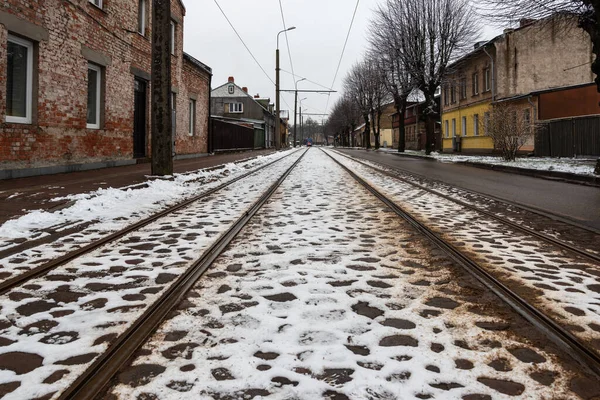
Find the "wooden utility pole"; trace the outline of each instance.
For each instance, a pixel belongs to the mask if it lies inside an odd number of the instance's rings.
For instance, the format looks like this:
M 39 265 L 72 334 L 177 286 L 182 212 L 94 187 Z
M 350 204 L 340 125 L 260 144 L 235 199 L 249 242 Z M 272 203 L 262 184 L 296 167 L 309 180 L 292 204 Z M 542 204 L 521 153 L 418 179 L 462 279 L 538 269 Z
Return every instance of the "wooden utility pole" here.
M 173 174 L 172 138 L 174 133 L 172 129 L 171 61 L 171 17 L 170 0 L 153 0 L 152 37 L 152 62 L 151 71 L 152 75 L 151 82 L 151 123 L 152 127 L 151 134 L 151 153 L 152 157 L 151 164 L 152 175 L 164 176 Z

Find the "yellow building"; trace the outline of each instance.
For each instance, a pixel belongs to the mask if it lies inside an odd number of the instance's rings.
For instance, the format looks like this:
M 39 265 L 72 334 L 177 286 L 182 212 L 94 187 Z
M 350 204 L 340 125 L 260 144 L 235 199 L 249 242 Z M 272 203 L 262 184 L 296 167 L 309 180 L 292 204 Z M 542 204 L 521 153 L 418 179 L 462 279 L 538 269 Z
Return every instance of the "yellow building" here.
M 444 152 L 454 151 L 471 152 L 489 152 L 493 151 L 494 145 L 491 137 L 486 135 L 486 125 L 485 121 L 489 118 L 489 111 L 491 107 L 491 98 L 490 101 L 479 102 L 479 103 L 462 108 L 458 108 L 448 112 L 444 112 L 442 116 L 443 148 Z

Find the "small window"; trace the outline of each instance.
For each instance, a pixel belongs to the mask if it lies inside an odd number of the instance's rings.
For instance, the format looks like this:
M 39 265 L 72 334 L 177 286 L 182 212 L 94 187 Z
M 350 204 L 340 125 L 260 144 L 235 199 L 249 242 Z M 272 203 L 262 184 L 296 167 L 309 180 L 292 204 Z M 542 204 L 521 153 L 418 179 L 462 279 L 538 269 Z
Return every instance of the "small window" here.
M 9 35 L 7 46 L 7 70 L 6 117 L 6 122 L 31 124 L 32 120 L 32 103 L 33 99 L 32 94 L 33 66 L 33 43 L 23 39 Z
M 462 136 L 467 136 L 467 118 L 468 117 L 464 116 L 462 118 Z
M 452 119 L 452 137 L 456 137 L 456 119 Z
M 460 99 L 463 100 L 467 98 L 467 79 L 465 78 L 461 78 L 460 85 Z
M 472 82 L 473 96 L 475 96 L 479 94 L 479 81 L 478 74 L 477 72 L 472 75 Z
M 192 136 L 195 134 L 196 111 L 196 100 L 192 99 L 190 99 L 189 104 L 189 135 Z
M 447 120 L 445 120 L 445 134 L 448 139 L 449 136 L 449 121 Z
M 228 94 L 234 94 L 235 90 L 235 86 L 233 84 L 229 84 L 231 85 L 228 85 Z
M 490 112 L 485 112 L 484 115 L 484 133 L 485 135 L 489 135 L 490 123 Z
M 171 43 L 170 41 L 171 49 L 171 54 L 174 55 L 175 55 L 176 43 L 175 45 L 176 33 L 176 25 L 174 21 L 171 21 L 170 23 L 171 35 Z
M 479 115 L 477 114 L 476 113 L 473 117 L 473 128 L 474 136 L 478 136 L 479 134 Z
M 490 79 L 491 78 L 490 73 L 490 69 L 488 66 L 484 71 L 484 91 L 486 92 L 491 90 Z
M 444 88 L 444 104 L 445 106 L 449 105 L 449 99 L 448 88 L 446 85 Z
M 146 26 L 146 0 L 139 0 L 138 7 L 138 31 L 140 34 L 145 36 Z
M 93 64 L 88 64 L 88 86 L 87 109 L 87 128 L 92 129 L 100 129 L 101 96 L 101 87 L 102 73 L 101 68 Z
M 232 113 L 243 113 L 243 103 L 230 103 L 229 106 L 229 112 Z
M 89 0 L 89 2 L 96 6 L 96 7 L 101 8 L 102 8 L 102 4 L 103 0 Z
M 450 89 L 451 104 L 452 103 L 453 105 L 456 101 L 456 98 L 455 87 L 453 84 Z

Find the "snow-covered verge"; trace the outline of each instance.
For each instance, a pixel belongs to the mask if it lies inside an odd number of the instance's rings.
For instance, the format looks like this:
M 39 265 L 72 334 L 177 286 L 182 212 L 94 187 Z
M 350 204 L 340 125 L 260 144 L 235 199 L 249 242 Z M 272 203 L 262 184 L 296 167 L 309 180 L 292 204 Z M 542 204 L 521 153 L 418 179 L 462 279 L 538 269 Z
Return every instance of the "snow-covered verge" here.
M 52 200 L 70 200 L 75 203 L 57 212 L 34 210 L 18 218 L 7 221 L 0 228 L 0 250 L 9 247 L 12 239 L 29 237 L 51 227 L 61 226 L 65 229 L 76 224 L 94 221 L 93 230 L 111 232 L 137 221 L 171 205 L 175 204 L 245 173 L 252 169 L 276 160 L 289 154 L 290 150 L 264 156 L 260 156 L 241 163 L 228 163 L 221 169 L 206 169 L 174 175 L 172 180 L 156 179 L 149 179 L 144 186 L 138 185 L 134 188 L 101 188 L 94 191 Z M 37 236 L 42 237 L 48 233 Z
M 427 156 L 424 151 L 405 150 L 405 154 L 409 155 L 435 159 L 441 162 L 452 163 L 468 162 L 482 164 L 496 165 L 526 169 L 545 171 L 552 171 L 569 173 L 577 175 L 590 176 L 594 176 L 594 170 L 596 159 L 588 158 L 560 158 L 538 157 L 521 157 L 512 162 L 505 160 L 498 156 L 487 156 L 465 155 L 449 154 L 434 152 Z M 378 149 L 381 151 L 391 153 L 397 153 L 396 149 Z
M 111 394 L 120 399 L 184 400 L 233 399 L 361 399 L 385 400 L 408 399 L 508 399 L 577 398 L 569 389 L 570 371 L 554 353 L 531 342 L 533 328 L 503 306 L 471 278 L 463 274 L 429 242 L 424 240 L 317 149 L 311 150 L 276 193 L 179 306 L 178 310 L 149 340 L 131 366 L 120 374 Z

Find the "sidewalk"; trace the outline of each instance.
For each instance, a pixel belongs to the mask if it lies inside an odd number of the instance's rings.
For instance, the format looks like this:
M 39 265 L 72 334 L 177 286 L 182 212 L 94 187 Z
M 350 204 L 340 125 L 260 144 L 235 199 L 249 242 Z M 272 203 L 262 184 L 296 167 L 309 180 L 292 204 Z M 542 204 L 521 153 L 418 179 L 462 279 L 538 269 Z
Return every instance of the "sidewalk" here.
M 547 179 L 560 180 L 595 186 L 600 186 L 600 177 L 593 174 L 597 158 L 592 157 L 586 158 L 560 158 L 538 157 L 522 157 L 513 162 L 508 162 L 497 156 L 486 156 L 438 153 L 434 152 L 426 156 L 424 151 L 407 150 L 403 153 L 399 153 L 396 149 L 386 148 L 381 148 L 377 151 L 400 156 L 422 158 L 445 163 L 454 163 L 463 164 L 475 167 Z
M 138 184 L 146 181 L 151 172 L 151 163 L 141 164 L 53 175 L 38 176 L 8 180 L 0 180 L 0 201 L 2 205 L 0 209 L 0 225 L 12 218 L 25 214 L 29 211 L 37 209 L 51 210 L 63 205 L 65 201 L 55 202 L 54 198 L 89 192 L 102 188 L 118 188 Z M 216 155 L 191 159 L 179 160 L 174 162 L 174 172 L 178 174 L 216 166 L 272 153 L 276 150 L 269 149 Z

